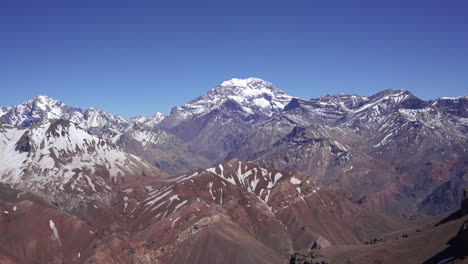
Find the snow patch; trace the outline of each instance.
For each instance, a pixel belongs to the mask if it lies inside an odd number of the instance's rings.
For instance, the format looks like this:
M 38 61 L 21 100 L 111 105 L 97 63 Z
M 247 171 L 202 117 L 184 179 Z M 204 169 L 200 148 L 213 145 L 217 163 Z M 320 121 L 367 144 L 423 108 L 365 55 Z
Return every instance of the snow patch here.
M 178 209 L 188 202 L 188 200 L 185 200 L 183 201 L 175 207 L 174 211 L 173 212 L 177 211 Z
M 302 181 L 298 179 L 294 176 L 290 178 L 290 181 L 291 183 L 296 185 L 301 184 Z
M 49 225 L 54 235 L 57 239 L 59 242 L 61 247 L 61 243 L 57 229 L 53 220 L 50 220 L 49 223 Z
M 176 222 L 182 217 L 178 217 L 172 221 L 171 229 L 174 225 L 175 223 Z
M 215 196 L 213 194 L 212 190 L 213 186 L 213 182 L 212 181 L 208 183 L 207 186 L 208 189 L 211 196 L 214 202 L 216 200 Z

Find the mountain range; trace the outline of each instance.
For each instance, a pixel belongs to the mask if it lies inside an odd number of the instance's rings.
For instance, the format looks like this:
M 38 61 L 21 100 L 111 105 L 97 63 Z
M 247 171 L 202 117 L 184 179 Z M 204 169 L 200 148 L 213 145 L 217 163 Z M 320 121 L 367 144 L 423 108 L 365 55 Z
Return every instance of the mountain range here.
M 378 245 L 362 249 L 364 243 L 390 244 L 399 250 L 403 244 L 388 237 L 403 234 L 408 230 L 429 230 L 417 235 L 429 239 L 443 229 L 453 236 L 465 217 L 439 227 L 434 224 L 461 207 L 468 181 L 468 96 L 423 101 L 406 90 L 386 90 L 371 96 L 337 94 L 306 100 L 290 96 L 270 83 L 256 78 L 229 80 L 182 106 L 174 107 L 169 115 L 158 113 L 129 119 L 93 108 L 82 110 L 45 96 L 40 96 L 18 105 L 0 108 L 0 207 L 4 213 L 0 219 L 0 259 L 2 263 L 161 263 L 279 263 L 296 260 L 303 255 L 310 259 L 309 250 L 323 249 L 325 256 L 314 259 L 342 261 L 348 256 L 365 263 L 365 257 L 381 256 L 383 249 Z M 443 244 L 436 243 L 429 253 L 417 255 L 424 261 L 443 249 Z M 21 227 L 31 225 L 31 216 L 44 229 L 36 230 Z M 78 232 L 78 237 L 66 235 Z

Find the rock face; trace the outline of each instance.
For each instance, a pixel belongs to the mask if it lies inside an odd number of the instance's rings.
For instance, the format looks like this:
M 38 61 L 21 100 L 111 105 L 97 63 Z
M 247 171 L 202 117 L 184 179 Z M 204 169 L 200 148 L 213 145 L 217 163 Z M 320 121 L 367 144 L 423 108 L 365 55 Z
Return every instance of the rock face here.
M 318 249 L 327 248 L 331 246 L 331 243 L 326 239 L 320 236 L 314 242 L 311 248 L 312 249 Z
M 465 250 L 468 250 L 468 220 L 464 222 L 460 228 L 460 229 L 457 234 L 457 239 L 460 247 Z
M 460 211 L 461 210 L 462 215 L 468 215 L 468 188 L 465 188 L 464 191 L 464 199 L 462 203 L 461 207 Z
M 462 225 L 459 230 L 457 234 L 457 241 L 460 245 L 459 246 L 467 252 L 468 252 L 468 220 L 466 220 Z M 464 198 L 460 211 L 462 216 L 464 216 L 468 215 L 468 188 L 464 188 Z
M 303 251 L 294 253 L 291 257 L 289 263 L 292 264 L 327 264 L 328 262 L 323 259 L 323 256 L 311 251 L 307 251 L 305 250 Z

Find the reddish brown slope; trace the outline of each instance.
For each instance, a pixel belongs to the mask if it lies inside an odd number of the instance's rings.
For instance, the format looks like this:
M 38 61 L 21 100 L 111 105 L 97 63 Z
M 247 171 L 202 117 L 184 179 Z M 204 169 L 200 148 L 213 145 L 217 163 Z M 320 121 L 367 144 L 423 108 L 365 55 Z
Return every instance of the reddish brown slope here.
M 256 245 L 249 258 L 252 264 L 258 258 L 275 258 L 273 253 L 286 259 L 292 251 L 311 247 L 318 238 L 324 246 L 331 245 L 346 245 L 362 243 L 366 240 L 388 231 L 404 227 L 403 223 L 376 215 L 367 209 L 354 204 L 343 196 L 300 174 L 287 173 L 272 169 L 264 169 L 251 162 L 241 162 L 235 159 L 214 167 L 181 176 L 162 188 L 151 193 L 148 199 L 139 202 L 137 207 L 126 217 L 131 231 L 137 239 L 149 242 L 154 250 L 159 253 L 158 258 L 169 261 L 182 260 L 178 257 L 180 249 L 201 262 L 222 255 L 231 255 L 242 248 L 248 252 Z M 196 244 L 214 243 L 216 240 L 219 247 L 191 247 Z M 238 239 L 223 239 L 233 232 L 237 234 Z
M 319 250 L 305 251 L 294 255 L 291 259 L 291 263 L 298 264 L 303 264 L 304 261 L 315 262 L 319 260 L 328 263 L 421 263 L 429 264 L 442 263 L 468 263 L 468 189 L 465 189 L 465 200 L 461 209 L 447 216 L 434 218 L 426 218 L 413 221 L 415 225 L 414 227 L 385 234 L 363 245 L 340 246 Z

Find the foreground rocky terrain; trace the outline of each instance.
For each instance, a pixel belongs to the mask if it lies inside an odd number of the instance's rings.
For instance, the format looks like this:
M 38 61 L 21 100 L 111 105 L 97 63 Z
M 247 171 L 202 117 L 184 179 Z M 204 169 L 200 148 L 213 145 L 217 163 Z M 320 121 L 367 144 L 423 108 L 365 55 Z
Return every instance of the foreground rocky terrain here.
M 413 220 L 414 227 L 385 234 L 379 237 L 367 242 L 363 245 L 341 246 L 331 248 L 307 250 L 298 252 L 291 256 L 290 264 L 317 263 L 428 263 L 468 263 L 468 189 L 465 189 L 464 201 L 461 208 L 453 213 L 441 217 Z

